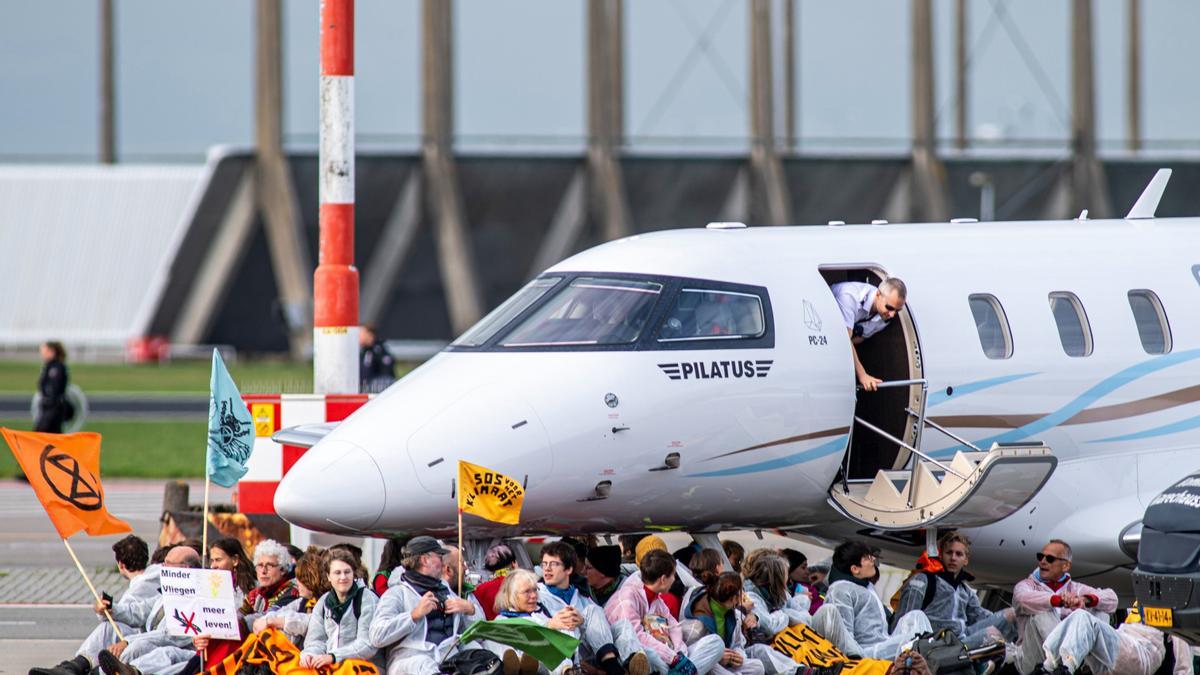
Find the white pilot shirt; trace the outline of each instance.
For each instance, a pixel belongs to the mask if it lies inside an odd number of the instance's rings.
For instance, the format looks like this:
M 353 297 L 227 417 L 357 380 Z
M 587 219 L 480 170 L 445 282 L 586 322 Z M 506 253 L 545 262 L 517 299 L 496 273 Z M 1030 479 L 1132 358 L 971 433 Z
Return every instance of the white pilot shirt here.
M 866 339 L 884 329 L 888 324 L 880 315 L 874 312 L 874 301 L 879 289 L 872 284 L 861 282 L 842 282 L 830 286 L 843 317 L 846 329 L 852 329 L 857 325 L 862 327 L 862 337 Z

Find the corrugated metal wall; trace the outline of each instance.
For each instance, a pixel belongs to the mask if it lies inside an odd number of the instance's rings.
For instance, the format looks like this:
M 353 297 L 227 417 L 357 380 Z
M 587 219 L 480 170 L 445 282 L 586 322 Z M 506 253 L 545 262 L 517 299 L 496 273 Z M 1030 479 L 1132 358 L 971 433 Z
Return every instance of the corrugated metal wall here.
M 122 345 L 131 337 L 141 335 L 159 295 L 161 282 L 175 255 L 175 247 L 189 220 L 189 205 L 203 180 L 204 166 L 0 166 L 0 284 L 0 346 L 20 346 L 57 338 L 69 344 Z

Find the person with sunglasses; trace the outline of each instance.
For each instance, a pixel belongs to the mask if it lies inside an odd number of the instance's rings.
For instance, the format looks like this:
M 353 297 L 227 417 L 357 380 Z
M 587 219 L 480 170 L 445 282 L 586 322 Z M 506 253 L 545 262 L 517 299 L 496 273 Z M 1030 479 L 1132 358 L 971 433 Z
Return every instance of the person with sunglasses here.
M 875 391 L 882 381 L 866 372 L 858 353 L 858 345 L 885 328 L 905 306 L 907 294 L 906 284 L 897 277 L 889 277 L 876 286 L 869 283 L 850 281 L 833 284 L 831 289 L 841 312 L 844 324 L 851 342 L 856 377 L 860 385 L 867 391 Z
M 1044 659 L 1043 645 L 1047 636 L 1072 613 L 1079 610 L 1092 614 L 1106 622 L 1108 617 L 1117 607 L 1117 594 L 1111 589 L 1094 588 L 1071 578 L 1072 552 L 1068 543 L 1058 539 L 1050 540 L 1036 555 L 1037 569 L 1015 585 L 1013 600 L 1020 643 L 1010 650 L 1007 659 L 1023 674 L 1032 673 Z

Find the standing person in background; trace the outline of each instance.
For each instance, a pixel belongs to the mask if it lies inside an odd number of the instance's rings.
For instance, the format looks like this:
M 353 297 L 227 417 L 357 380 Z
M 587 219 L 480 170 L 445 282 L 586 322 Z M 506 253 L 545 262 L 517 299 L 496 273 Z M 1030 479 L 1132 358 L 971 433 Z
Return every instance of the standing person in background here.
M 62 433 L 65 420 L 65 405 L 67 388 L 69 383 L 68 371 L 65 365 L 66 354 L 61 341 L 47 341 L 41 345 L 40 352 L 44 364 L 38 379 L 38 391 L 40 397 L 34 431 L 48 433 Z
M 44 364 L 38 379 L 38 407 L 33 431 L 48 433 L 62 433 L 65 420 L 66 393 L 69 381 L 67 369 L 65 365 L 66 355 L 62 343 L 57 341 L 47 341 L 40 346 L 40 353 Z M 19 467 L 14 479 L 24 482 L 29 482 Z
M 363 325 L 360 330 L 359 336 L 360 346 L 360 390 L 364 393 L 379 393 L 395 382 L 395 360 L 382 341 L 377 337 L 374 325 Z

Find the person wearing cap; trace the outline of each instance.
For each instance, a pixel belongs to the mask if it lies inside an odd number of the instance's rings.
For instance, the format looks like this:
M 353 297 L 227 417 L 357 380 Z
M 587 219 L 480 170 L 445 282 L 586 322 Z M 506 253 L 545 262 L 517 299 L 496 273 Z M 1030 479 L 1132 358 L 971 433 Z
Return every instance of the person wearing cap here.
M 402 566 L 405 571 L 394 579 L 389 579 L 389 587 L 378 603 L 369 631 L 371 646 L 386 653 L 386 675 L 436 675 L 439 671 L 439 664 L 454 642 L 454 638 L 476 612 L 474 604 L 455 595 L 442 577 L 444 563 L 443 556 L 450 552 L 431 536 L 417 536 L 405 545 Z
M 587 552 L 583 572 L 597 604 L 603 607 L 616 591 L 627 576 L 621 569 L 621 551 L 618 545 L 591 547 Z

